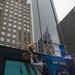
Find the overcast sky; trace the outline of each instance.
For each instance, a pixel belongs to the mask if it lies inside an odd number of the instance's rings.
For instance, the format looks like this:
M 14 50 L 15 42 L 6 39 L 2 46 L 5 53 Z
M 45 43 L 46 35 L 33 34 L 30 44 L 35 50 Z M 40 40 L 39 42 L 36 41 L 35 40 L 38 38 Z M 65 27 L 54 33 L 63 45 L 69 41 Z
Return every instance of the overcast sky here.
M 59 21 L 61 21 L 71 10 L 75 5 L 75 0 L 53 0 L 55 5 L 58 17 Z
M 56 10 L 59 21 L 61 21 L 71 10 L 75 5 L 75 0 L 53 0 L 55 5 Z M 30 2 L 32 0 L 27 0 Z

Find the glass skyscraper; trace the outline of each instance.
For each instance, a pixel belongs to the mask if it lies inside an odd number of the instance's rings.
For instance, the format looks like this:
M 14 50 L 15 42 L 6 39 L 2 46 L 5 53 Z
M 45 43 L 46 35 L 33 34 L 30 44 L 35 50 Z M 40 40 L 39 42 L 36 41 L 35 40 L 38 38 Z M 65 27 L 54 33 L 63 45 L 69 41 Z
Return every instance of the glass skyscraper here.
M 59 43 L 59 40 L 57 31 L 56 26 L 57 24 L 56 13 L 54 9 L 54 6 L 52 0 L 32 0 L 32 9 L 33 17 L 33 21 L 34 35 L 34 42 L 37 43 L 38 43 L 38 41 L 44 34 L 46 30 L 46 28 L 47 26 L 51 37 L 52 42 Z

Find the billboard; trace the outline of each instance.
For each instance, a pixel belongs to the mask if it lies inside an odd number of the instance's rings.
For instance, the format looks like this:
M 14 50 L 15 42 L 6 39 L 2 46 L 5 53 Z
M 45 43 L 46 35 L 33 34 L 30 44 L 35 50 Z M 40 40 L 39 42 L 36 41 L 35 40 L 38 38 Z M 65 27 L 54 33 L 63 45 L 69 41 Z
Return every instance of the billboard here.
M 50 72 L 50 75 L 75 75 L 74 68 L 72 60 L 65 59 L 60 57 L 51 56 L 47 55 L 43 55 L 39 54 L 39 58 L 41 59 L 45 59 L 49 68 Z
M 36 71 L 37 67 L 32 65 L 31 66 L 30 59 L 30 54 L 26 54 L 28 53 L 27 49 L 26 51 L 17 49 L 11 48 L 0 46 L 0 75 L 36 75 L 37 69 Z M 75 75 L 75 72 L 73 64 L 72 59 L 68 60 L 70 59 L 66 59 L 61 57 L 52 56 L 44 54 L 34 53 L 34 54 L 38 55 L 38 59 L 40 60 L 41 59 L 45 59 L 49 69 L 50 73 L 50 75 Z M 64 73 L 66 74 L 63 74 Z
M 61 58 L 53 56 L 46 55 L 42 54 L 37 54 L 38 56 L 39 61 L 41 59 L 45 59 L 48 66 L 49 67 L 50 75 L 75 75 L 73 69 L 73 65 L 72 60 L 68 60 Z M 10 60 L 6 60 L 5 66 L 5 70 L 4 75 L 36 75 L 37 71 L 36 73 L 36 66 L 31 65 L 30 62 L 24 61 L 26 62 L 18 61 Z M 29 59 L 28 59 L 29 61 L 31 60 Z
M 52 43 L 54 52 L 55 55 L 61 57 L 65 56 L 65 46 L 60 44 L 54 43 Z

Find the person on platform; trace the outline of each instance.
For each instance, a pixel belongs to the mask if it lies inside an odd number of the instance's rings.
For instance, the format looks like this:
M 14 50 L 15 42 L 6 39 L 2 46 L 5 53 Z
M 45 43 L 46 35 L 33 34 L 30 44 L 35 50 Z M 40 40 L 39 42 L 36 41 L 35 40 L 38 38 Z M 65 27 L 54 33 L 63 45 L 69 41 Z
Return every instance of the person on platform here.
M 36 66 L 37 75 L 50 75 L 48 65 L 47 67 L 46 60 L 45 59 L 41 59 L 41 61 L 38 60 L 37 56 L 36 56 L 32 54 L 31 55 L 30 61 L 32 65 Z M 33 57 L 34 59 L 35 57 L 37 62 L 35 63 L 33 59 Z

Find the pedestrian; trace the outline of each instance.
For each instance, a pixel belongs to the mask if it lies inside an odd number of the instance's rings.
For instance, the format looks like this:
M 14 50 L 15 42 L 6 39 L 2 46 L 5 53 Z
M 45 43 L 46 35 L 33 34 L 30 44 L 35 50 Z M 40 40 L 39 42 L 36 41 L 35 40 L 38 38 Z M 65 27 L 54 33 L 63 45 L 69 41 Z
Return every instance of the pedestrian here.
M 45 59 L 41 59 L 41 61 L 39 61 L 37 57 L 35 55 L 31 54 L 31 56 L 30 60 L 31 64 L 35 66 L 36 67 L 37 75 L 50 75 L 48 65 L 47 67 L 46 60 Z M 33 59 L 34 57 L 36 60 L 36 64 Z

